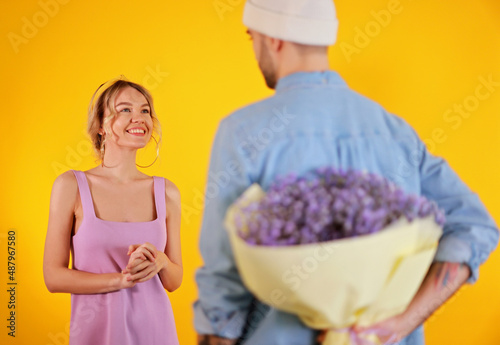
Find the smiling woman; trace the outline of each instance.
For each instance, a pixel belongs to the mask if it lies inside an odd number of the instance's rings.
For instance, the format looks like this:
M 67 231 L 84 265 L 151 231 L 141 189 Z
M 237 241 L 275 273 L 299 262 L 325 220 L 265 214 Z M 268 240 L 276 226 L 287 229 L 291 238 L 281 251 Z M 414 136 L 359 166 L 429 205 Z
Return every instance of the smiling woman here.
M 104 166 L 104 154 L 106 137 L 102 134 L 109 134 L 111 136 L 115 134 L 110 126 L 112 122 L 118 115 L 128 113 L 130 116 L 134 107 L 141 116 L 145 119 L 145 123 L 148 127 L 127 128 L 127 133 L 137 135 L 145 139 L 153 138 L 151 131 L 155 131 L 158 137 L 157 149 L 161 140 L 161 127 L 154 109 L 152 96 L 145 88 L 138 84 L 128 81 L 123 75 L 118 78 L 107 82 L 103 84 L 97 89 L 92 98 L 89 108 L 88 133 L 93 143 L 96 150 L 98 150 L 100 159 Z M 128 119 L 121 115 L 118 122 L 126 122 Z M 109 104 L 114 104 L 114 107 L 110 107 Z M 139 132 L 143 131 L 142 136 Z M 149 129 L 149 133 L 145 132 Z
M 170 181 L 161 177 L 145 175 L 136 168 L 136 151 L 146 146 L 155 131 L 160 138 L 160 126 L 154 110 L 152 97 L 145 88 L 121 77 L 104 84 L 94 94 L 89 109 L 88 132 L 101 161 L 100 165 L 87 171 L 68 171 L 60 175 L 53 184 L 44 257 L 44 277 L 48 291 L 71 293 L 72 309 L 71 313 L 70 344 L 106 344 L 111 340 L 117 344 L 146 344 L 179 345 L 171 304 L 164 290 L 173 291 L 180 286 L 183 274 L 180 244 L 180 196 L 177 187 Z M 69 268 L 70 251 L 73 255 L 73 266 Z

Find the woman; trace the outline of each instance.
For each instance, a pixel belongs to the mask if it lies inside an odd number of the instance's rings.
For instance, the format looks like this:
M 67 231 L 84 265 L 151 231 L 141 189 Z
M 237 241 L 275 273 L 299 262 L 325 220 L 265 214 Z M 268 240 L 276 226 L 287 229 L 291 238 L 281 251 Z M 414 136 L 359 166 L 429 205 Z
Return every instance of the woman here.
M 49 291 L 71 293 L 72 304 L 70 334 L 70 345 L 107 344 L 133 345 L 144 344 L 178 345 L 172 309 L 165 289 L 172 292 L 180 286 L 183 274 L 180 243 L 180 195 L 176 186 L 165 178 L 145 175 L 136 168 L 136 151 L 146 146 L 155 131 L 159 137 L 160 130 L 151 95 L 141 86 L 121 77 L 103 84 L 94 94 L 89 109 L 88 132 L 101 161 L 100 165 L 87 171 L 68 171 L 58 176 L 53 185 L 44 257 L 44 280 Z M 72 269 L 68 268 L 72 251 Z

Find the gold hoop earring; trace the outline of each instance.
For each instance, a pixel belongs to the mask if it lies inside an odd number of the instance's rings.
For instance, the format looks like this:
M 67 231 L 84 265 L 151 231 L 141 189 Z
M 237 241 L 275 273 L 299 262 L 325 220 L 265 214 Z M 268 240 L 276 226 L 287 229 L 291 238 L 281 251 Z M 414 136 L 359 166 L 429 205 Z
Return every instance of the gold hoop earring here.
M 150 164 L 146 166 L 142 166 L 136 163 L 136 166 L 142 168 L 147 168 L 151 166 L 155 163 L 158 158 L 159 154 L 159 144 L 155 137 L 153 135 L 152 137 L 156 143 L 156 156 L 153 162 Z
M 107 133 L 103 133 L 102 135 L 101 133 L 101 138 L 102 138 L 100 151 L 101 157 L 101 166 L 104 168 L 111 168 L 111 166 L 107 166 L 104 164 L 105 150 L 105 140 L 106 142 L 105 134 Z
M 104 167 L 105 167 L 104 163 L 105 147 L 104 142 L 104 138 L 102 134 L 101 135 L 100 155 L 101 161 L 101 166 Z

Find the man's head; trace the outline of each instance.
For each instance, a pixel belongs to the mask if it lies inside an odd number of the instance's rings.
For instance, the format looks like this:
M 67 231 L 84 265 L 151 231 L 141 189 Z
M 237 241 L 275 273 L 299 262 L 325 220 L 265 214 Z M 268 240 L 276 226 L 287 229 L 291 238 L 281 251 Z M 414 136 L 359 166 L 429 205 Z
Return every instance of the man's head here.
M 265 80 L 266 84 L 269 88 L 274 89 L 279 79 L 287 74 L 298 71 L 316 70 L 325 69 L 324 63 L 327 59 L 327 46 L 313 45 L 306 45 L 282 40 L 270 37 L 252 29 L 246 30 L 253 42 L 253 48 L 257 62 Z
M 335 42 L 338 24 L 334 5 L 332 0 L 246 0 L 243 21 L 248 29 L 248 33 L 252 38 L 255 55 L 268 87 L 274 89 L 279 78 L 296 71 L 302 71 L 325 69 L 325 61 L 327 61 L 327 47 Z

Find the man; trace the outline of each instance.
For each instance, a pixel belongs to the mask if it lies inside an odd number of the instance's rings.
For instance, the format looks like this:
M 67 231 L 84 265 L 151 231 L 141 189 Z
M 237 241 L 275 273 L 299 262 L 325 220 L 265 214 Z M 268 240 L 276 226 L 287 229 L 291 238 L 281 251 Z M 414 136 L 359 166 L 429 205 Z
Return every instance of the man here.
M 195 326 L 200 344 L 287 345 L 312 345 L 322 340 L 323 334 L 306 327 L 297 317 L 261 303 L 245 288 L 238 273 L 223 222 L 226 209 L 247 187 L 256 182 L 266 189 L 275 178 L 293 172 L 299 175 L 318 167 L 331 166 L 346 169 L 366 170 L 389 178 L 410 193 L 420 194 L 436 201 L 446 212 L 447 220 L 434 262 L 417 294 L 405 312 L 366 329 L 352 327 L 356 333 L 375 332 L 383 342 L 410 345 L 424 344 L 422 323 L 465 282 L 473 283 L 477 279 L 479 265 L 485 261 L 498 242 L 498 231 L 494 222 L 476 195 L 461 181 L 444 160 L 431 155 L 411 127 L 403 120 L 388 113 L 377 104 L 352 91 L 336 72 L 329 70 L 327 47 L 335 42 L 337 26 L 335 9 L 332 0 L 247 0 L 243 20 L 253 41 L 255 55 L 267 85 L 276 91 L 274 96 L 241 109 L 221 121 L 213 146 L 209 175 L 219 181 L 217 190 L 207 196 L 199 246 L 205 263 L 196 274 L 200 298 L 195 304 Z M 399 172 L 401 158 L 411 167 Z

